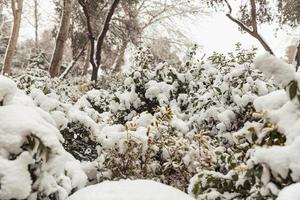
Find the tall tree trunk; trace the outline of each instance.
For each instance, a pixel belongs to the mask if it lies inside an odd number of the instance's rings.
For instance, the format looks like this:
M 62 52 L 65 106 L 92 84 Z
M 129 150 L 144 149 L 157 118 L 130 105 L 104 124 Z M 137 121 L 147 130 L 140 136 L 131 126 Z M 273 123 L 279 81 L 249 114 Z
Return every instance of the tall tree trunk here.
M 97 41 L 96 54 L 96 63 L 98 67 L 100 66 L 101 62 L 101 57 L 102 49 L 104 41 L 105 38 L 109 29 L 110 23 L 111 20 L 116 8 L 117 8 L 118 4 L 119 4 L 120 0 L 114 0 L 114 1 L 111 6 L 105 19 L 103 27 L 101 32 L 98 37 Z
M 85 76 L 83 75 L 87 75 L 88 69 L 90 66 L 90 61 L 91 49 L 90 45 L 92 44 L 88 43 L 87 48 L 85 59 L 83 69 L 82 75 Z
M 11 72 L 11 69 L 13 57 L 17 46 L 17 42 L 18 40 L 21 22 L 21 18 L 23 6 L 23 0 L 11 0 L 11 4 L 13 15 L 14 20 L 13 21 L 13 25 L 10 38 L 9 41 L 8 47 L 7 47 L 5 56 L 4 61 L 4 65 L 3 67 L 2 74 L 7 74 L 8 76 Z
M 88 37 L 90 41 L 90 51 L 91 49 L 90 58 L 90 62 L 93 68 L 92 72 L 91 81 L 93 81 L 97 84 L 98 74 L 99 69 L 101 62 L 101 56 L 104 40 L 106 36 L 109 29 L 110 22 L 115 11 L 120 1 L 121 0 L 114 0 L 112 4 L 109 9 L 107 16 L 106 16 L 102 30 L 97 39 L 96 50 L 95 52 L 95 40 L 91 23 L 89 11 L 85 1 L 83 0 L 78 0 L 79 4 L 82 6 L 84 14 L 86 18 L 87 22 Z
M 2 34 L 2 30 L 4 22 L 3 17 L 3 4 L 0 3 L 0 37 Z
M 51 60 L 49 72 L 51 77 L 54 77 L 59 76 L 61 67 L 64 50 L 67 38 L 70 25 L 70 22 L 72 7 L 73 0 L 63 0 L 63 11 L 59 31 L 56 39 L 56 43 L 54 52 Z
M 38 3 L 37 1 L 39 0 L 34 0 L 34 17 L 35 25 L 34 23 L 35 27 L 35 49 L 37 52 L 39 47 L 38 40 Z
M 296 68 L 297 72 L 299 67 L 300 67 L 300 41 L 299 44 L 298 44 L 296 52 L 297 52 L 296 55 L 295 59 L 296 61 Z
M 98 75 L 99 67 L 93 67 L 92 69 L 92 73 L 91 80 L 95 82 L 95 84 L 98 80 Z
M 106 36 L 109 29 L 111 19 L 120 1 L 121 0 L 114 0 L 111 6 L 105 19 L 104 24 L 102 30 L 97 39 L 96 52 L 95 59 L 96 57 L 96 69 L 93 69 L 92 76 L 91 80 L 95 82 L 96 84 L 97 80 L 97 75 L 93 74 L 95 73 L 98 72 L 101 62 L 101 57 L 104 40 Z

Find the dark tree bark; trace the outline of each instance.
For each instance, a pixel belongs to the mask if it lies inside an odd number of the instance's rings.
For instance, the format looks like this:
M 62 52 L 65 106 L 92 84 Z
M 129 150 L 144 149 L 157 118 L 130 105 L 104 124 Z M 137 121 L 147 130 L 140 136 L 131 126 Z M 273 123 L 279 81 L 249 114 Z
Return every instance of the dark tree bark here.
M 101 56 L 104 40 L 106 36 L 109 29 L 110 22 L 115 11 L 120 1 L 121 0 L 114 0 L 112 4 L 109 9 L 108 13 L 105 19 L 102 30 L 99 35 L 97 39 L 96 50 L 95 49 L 95 39 L 93 33 L 93 29 L 91 23 L 89 12 L 89 10 L 85 1 L 83 0 L 78 0 L 83 10 L 87 23 L 88 37 L 90 41 L 90 62 L 93 68 L 92 71 L 91 81 L 97 82 L 98 78 L 98 73 L 101 62 Z
M 298 45 L 296 52 L 297 51 L 295 59 L 296 61 L 296 70 L 297 72 L 300 65 L 300 41 Z

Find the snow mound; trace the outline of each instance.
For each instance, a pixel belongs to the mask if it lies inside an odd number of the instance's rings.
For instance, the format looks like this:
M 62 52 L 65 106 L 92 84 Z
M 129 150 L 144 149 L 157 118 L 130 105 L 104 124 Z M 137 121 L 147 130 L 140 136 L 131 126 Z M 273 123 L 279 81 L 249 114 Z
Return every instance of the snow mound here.
M 273 77 L 276 81 L 284 86 L 285 86 L 291 82 L 295 77 L 295 68 L 291 65 L 276 57 L 268 53 L 262 55 L 257 57 L 254 61 L 255 66 L 262 71 L 265 75 L 269 77 Z
M 24 152 L 15 160 L 9 160 L 3 159 L 0 155 L 0 178 L 1 176 L 0 183 L 1 186 L 0 191 L 0 199 L 22 199 L 26 198 L 31 191 L 31 186 L 32 182 L 30 174 L 28 171 L 28 164 L 29 164 L 33 163 L 33 159 L 31 157 L 28 152 Z
M 148 180 L 133 180 L 135 181 L 127 180 L 122 180 L 120 181 L 106 181 L 96 185 L 89 186 L 77 192 L 70 196 L 68 200 L 129 200 L 170 200 L 174 199 L 179 200 L 193 200 L 194 198 L 175 188 L 154 181 Z
M 295 183 L 297 184 L 293 184 L 284 188 L 285 189 L 282 189 L 278 196 L 277 200 L 285 200 L 300 199 L 300 183 Z
M 64 139 L 56 127 L 56 122 L 50 114 L 40 108 L 35 106 L 32 99 L 24 93 L 17 89 L 15 83 L 6 77 L 0 76 L 0 171 L 0 200 L 17 199 L 29 199 L 31 200 L 44 199 L 54 195 L 56 200 L 65 200 L 70 193 L 85 186 L 87 182 L 87 177 L 82 170 L 79 162 L 74 159 L 70 154 L 65 151 L 61 143 Z
M 5 105 L 9 103 L 9 100 L 10 102 L 17 91 L 17 87 L 15 83 L 10 79 L 4 76 L 1 76 L 0 74 L 0 105 L 3 104 Z
M 0 149 L 3 148 L 7 150 L 11 153 L 19 153 L 26 137 L 32 134 L 41 139 L 44 145 L 45 145 L 56 151 L 62 151 L 62 147 L 58 140 L 64 141 L 60 133 L 55 127 L 52 119 L 49 114 L 39 109 L 35 109 L 28 107 L 17 105 L 9 105 L 7 106 L 0 107 Z

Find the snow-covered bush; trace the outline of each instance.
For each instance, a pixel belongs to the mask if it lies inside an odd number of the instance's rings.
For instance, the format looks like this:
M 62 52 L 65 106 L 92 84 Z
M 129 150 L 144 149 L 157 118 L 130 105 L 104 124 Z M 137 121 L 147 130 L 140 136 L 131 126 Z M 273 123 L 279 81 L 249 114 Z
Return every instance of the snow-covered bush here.
M 256 59 L 255 62 L 256 67 L 263 71 L 267 77 L 272 78 L 285 89 L 279 89 L 263 96 L 256 98 L 253 103 L 256 113 L 253 113 L 253 120 L 246 122 L 243 128 L 233 134 L 234 144 L 229 147 L 232 151 L 229 155 L 224 157 L 224 153 L 220 154 L 223 159 L 225 164 L 231 164 L 227 166 L 223 164 L 222 170 L 217 173 L 211 171 L 205 172 L 201 172 L 192 179 L 190 185 L 189 192 L 199 199 L 274 199 L 277 195 L 279 200 L 292 199 L 297 199 L 300 197 L 296 191 L 298 187 L 296 182 L 299 182 L 299 150 L 299 144 L 298 140 L 299 130 L 299 107 L 300 103 L 299 92 L 299 75 L 292 66 L 279 59 L 271 55 L 267 54 Z M 226 152 L 229 153 L 227 147 Z
M 256 59 L 256 64 L 267 76 L 271 76 L 286 90 L 280 90 L 260 98 L 254 103 L 258 111 L 263 113 L 265 121 L 270 123 L 270 125 L 286 138 L 282 146 L 273 146 L 269 148 L 257 148 L 253 155 L 253 162 L 260 164 L 265 168 L 263 176 L 264 177 L 263 182 L 265 187 L 274 195 L 279 195 L 278 199 L 296 199 L 300 198 L 299 194 L 295 193 L 291 194 L 293 196 L 286 195 L 287 191 L 294 191 L 297 185 L 298 184 L 292 184 L 300 181 L 299 170 L 299 140 L 299 117 L 300 111 L 299 107 L 300 103 L 299 92 L 299 85 L 300 81 L 298 72 L 296 72 L 294 67 L 273 56 L 266 54 Z M 283 188 L 282 192 L 279 191 Z
M 124 84 L 103 90 L 92 90 L 82 97 L 76 104 L 79 108 L 85 112 L 96 122 L 100 124 L 101 129 L 96 139 L 100 146 L 98 159 L 86 165 L 88 174 L 92 174 L 90 178 L 98 181 L 125 178 L 152 178 L 184 190 L 193 175 L 204 170 L 214 170 L 220 173 L 228 172 L 246 160 L 246 154 L 248 147 L 236 145 L 232 134 L 241 128 L 249 120 L 256 120 L 252 115 L 254 111 L 253 102 L 258 96 L 264 95 L 277 89 L 272 80 L 267 80 L 258 70 L 253 67 L 254 50 L 246 51 L 237 46 L 237 52 L 226 55 L 216 53 L 205 62 L 190 58 L 188 59 L 189 65 L 172 67 L 165 63 L 154 66 L 149 60 L 150 56 L 139 58 L 130 72 L 125 75 Z M 255 168 L 246 175 L 249 180 L 243 190 L 245 194 L 250 189 L 246 186 L 255 182 L 252 175 L 257 168 Z
M 269 169 L 259 152 L 264 152 L 267 147 L 277 148 L 296 138 L 296 132 L 286 135 L 276 121 L 282 119 L 273 113 L 266 113 L 264 109 L 274 109 L 282 106 L 290 100 L 283 90 L 277 91 L 278 87 L 272 79 L 267 78 L 252 65 L 256 50 L 243 50 L 238 44 L 235 52 L 226 55 L 215 53 L 206 60 L 197 60 L 195 56 L 195 47 L 180 66 L 171 66 L 167 63 L 155 64 L 148 50 L 141 48 L 132 67 L 126 74 L 116 75 L 105 75 L 95 89 L 90 90 L 89 82 L 85 83 L 85 78 L 75 78 L 63 80 L 48 78 L 41 69 L 29 70 L 22 76 L 15 78 L 19 87 L 25 90 L 28 95 L 11 93 L 10 83 L 6 81 L 0 94 L 6 94 L 1 103 L 5 107 L 9 101 L 33 108 L 49 118 L 57 136 L 65 140 L 57 144 L 65 156 L 67 151 L 79 160 L 91 184 L 106 180 L 135 179 L 152 179 L 175 187 L 184 191 L 188 189 L 191 195 L 199 199 L 264 199 L 278 194 L 274 185 L 269 183 L 274 181 L 280 190 L 286 184 L 297 182 L 291 179 L 279 180 L 283 172 L 279 171 L 268 179 L 266 175 Z M 287 83 L 279 80 L 280 84 L 287 84 L 287 90 L 291 97 L 298 97 L 297 79 L 293 78 Z M 44 142 L 37 134 L 37 139 L 27 138 L 23 151 L 33 151 L 29 144 L 36 140 Z M 270 102 L 268 95 L 273 95 L 276 101 Z M 268 68 L 267 75 L 274 72 Z M 285 108 L 296 111 L 296 107 Z M 41 143 L 48 148 L 47 143 Z M 291 122 L 288 127 L 293 128 Z M 294 174 L 288 173 L 292 178 Z M 68 190 L 66 194 L 74 191 Z M 275 72 L 281 71 L 276 68 Z
M 189 180 L 198 169 L 210 166 L 213 162 L 214 153 L 208 137 L 200 133 L 196 133 L 187 137 L 181 134 L 186 134 L 188 130 L 183 121 L 177 118 L 170 108 L 162 107 L 160 112 L 157 112 L 154 116 L 148 113 L 142 113 L 131 121 L 126 123 L 125 126 L 121 125 L 109 125 L 103 128 L 98 138 L 98 140 L 102 147 L 99 158 L 93 162 L 98 172 L 97 177 L 98 181 L 125 178 L 143 178 L 159 180 L 164 183 L 185 190 Z M 182 127 L 178 124 L 175 124 L 179 122 L 183 123 Z
M 73 155 L 76 159 L 80 160 L 92 160 L 96 158 L 98 154 L 96 148 L 97 144 L 95 139 L 98 134 L 100 129 L 100 125 L 95 122 L 95 120 L 88 115 L 88 112 L 84 112 L 79 106 L 68 103 L 63 103 L 59 100 L 59 96 L 53 93 L 45 94 L 41 90 L 35 89 L 29 94 L 33 100 L 34 104 L 50 114 L 55 121 L 59 130 L 65 139 L 63 144 L 65 149 Z
M 87 77 L 73 77 L 70 79 L 58 79 L 60 78 L 51 79 L 48 71 L 44 69 L 44 66 L 39 66 L 34 62 L 33 64 L 29 65 L 24 69 L 20 72 L 14 75 L 14 79 L 20 89 L 24 90 L 28 94 L 34 89 L 38 89 L 42 90 L 45 94 L 54 93 L 58 94 L 60 100 L 64 102 L 75 102 L 86 92 L 92 88 L 92 84 L 90 82 Z
M 11 80 L 0 75 L 0 100 L 1 104 L 0 109 L 0 199 L 54 199 L 61 200 L 66 199 L 69 194 L 85 186 L 87 182 L 87 178 L 85 174 L 82 170 L 78 161 L 63 149 L 62 143 L 64 139 L 57 128 L 57 124 L 49 114 L 41 109 L 35 106 L 31 98 L 27 96 L 22 92 L 18 90 L 16 84 Z

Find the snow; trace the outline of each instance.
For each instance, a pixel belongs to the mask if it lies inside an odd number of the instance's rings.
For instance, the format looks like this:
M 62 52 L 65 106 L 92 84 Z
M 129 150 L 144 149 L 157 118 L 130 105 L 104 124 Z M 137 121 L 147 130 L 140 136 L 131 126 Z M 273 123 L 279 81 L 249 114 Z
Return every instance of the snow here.
M 234 121 L 236 117 L 233 111 L 231 110 L 226 110 L 218 114 L 218 118 L 220 122 L 222 122 L 228 129 L 230 126 L 232 121 Z
M 282 189 L 279 194 L 277 198 L 277 200 L 293 200 L 300 199 L 300 183 L 296 183 L 294 184 L 293 184 Z
M 60 133 L 56 126 L 62 126 L 67 122 L 64 122 L 65 116 L 63 112 L 58 110 L 63 110 L 66 108 L 57 100 L 55 95 L 45 95 L 40 91 L 34 90 L 32 98 L 17 89 L 15 84 L 9 79 L 1 76 L 0 81 L 1 100 L 3 100 L 3 104 L 0 108 L 0 191 L 0 199 L 27 199 L 36 200 L 38 195 L 46 195 L 57 194 L 58 200 L 65 200 L 71 192 L 84 187 L 87 183 L 87 177 L 81 168 L 80 164 L 69 154 L 65 151 L 61 143 L 65 140 Z M 33 102 L 38 101 L 43 109 L 37 107 Z M 32 180 L 32 174 L 37 177 Z M 51 109 L 58 109 L 57 111 Z
M 174 115 L 171 121 L 171 126 L 177 130 L 185 134 L 189 131 L 189 128 L 187 122 L 186 122 Z
M 262 55 L 257 57 L 254 62 L 255 66 L 259 69 L 267 76 L 271 78 L 272 77 L 280 84 L 283 86 L 287 86 L 295 77 L 295 68 L 293 65 L 289 64 L 278 58 L 268 53 Z
M 106 149 L 107 149 L 115 147 L 119 147 L 119 151 L 123 154 L 126 149 L 125 139 L 126 140 L 131 138 L 140 142 L 142 142 L 145 151 L 147 147 L 147 142 L 148 138 L 147 133 L 146 135 L 147 129 L 144 127 L 140 127 L 134 131 L 128 130 L 123 126 L 121 125 L 111 125 L 113 126 L 108 125 L 108 126 L 103 127 L 97 138 L 99 142 L 105 150 Z
M 166 105 L 169 101 L 169 98 L 172 90 L 172 86 L 164 82 L 157 82 L 153 80 L 150 80 L 146 85 L 146 89 L 145 97 L 151 100 L 155 98 L 156 98 L 161 106 L 162 106 Z
M 300 119 L 299 104 L 298 100 L 291 100 L 288 96 L 288 92 L 282 89 L 258 98 L 254 101 L 254 105 L 257 111 L 262 112 L 264 116 L 278 131 L 286 136 L 286 141 L 284 146 L 272 146 L 267 148 L 263 147 L 257 147 L 253 153 L 252 160 L 256 163 L 263 164 L 264 167 L 262 179 L 266 188 L 271 191 L 274 195 L 278 195 L 278 200 L 296 199 L 300 198 L 299 188 L 300 174 L 300 147 Z M 256 65 L 267 75 L 274 78 L 280 84 L 285 87 L 292 81 L 299 81 L 299 74 L 295 72 L 292 66 L 270 55 L 264 55 L 256 59 Z M 275 179 L 280 180 L 290 177 L 295 183 L 285 187 L 280 191 L 276 185 L 270 181 L 270 172 Z M 263 128 L 267 131 L 262 130 L 260 134 L 263 135 L 271 128 Z
M 24 152 L 15 160 L 9 160 L 5 159 L 0 156 L 0 178 L 1 176 L 0 183 L 1 186 L 0 191 L 0 199 L 4 200 L 13 199 L 13 198 L 18 199 L 24 199 L 30 194 L 31 190 L 31 182 L 32 184 L 31 176 L 28 171 L 28 164 L 30 164 L 34 162 L 34 161 L 31 156 L 28 152 Z
M 125 133 L 124 135 L 125 127 L 121 125 L 116 125 L 108 126 L 110 125 L 103 127 L 100 134 L 98 136 L 98 141 L 102 144 L 103 148 L 111 148 L 117 145 L 118 145 L 119 141 L 127 136 Z
M 112 111 L 113 112 L 117 112 L 118 110 L 122 110 L 131 109 L 131 106 L 135 107 L 133 108 L 137 108 L 141 105 L 141 101 L 137 94 L 135 92 L 135 88 L 136 87 L 132 86 L 131 91 L 127 91 L 122 93 L 118 92 L 115 94 L 119 101 L 118 103 L 114 101 L 110 103 L 110 108 Z
M 137 125 L 145 127 L 148 127 L 151 123 L 153 119 L 153 116 L 151 114 L 145 112 L 141 113 L 138 117 L 132 119 L 135 121 L 136 121 Z
M 266 83 L 264 81 L 257 79 L 255 82 L 256 87 L 257 85 L 258 91 L 258 95 L 260 96 L 268 94 L 268 89 Z
M 10 79 L 4 76 L 0 75 L 0 102 L 5 105 L 9 103 L 9 100 L 10 102 L 17 91 L 17 87 L 15 83 Z
M 68 200 L 100 200 L 98 199 L 105 200 L 169 200 L 173 199 L 180 200 L 193 200 L 193 198 L 179 190 L 163 184 L 149 180 L 122 180 L 118 181 L 106 181 L 96 185 L 89 186 L 81 190 L 70 196 Z
M 273 175 L 277 176 L 280 175 L 280 177 L 286 178 L 289 172 L 290 169 L 292 171 L 291 176 L 294 181 L 300 181 L 300 147 L 299 149 L 300 143 L 300 138 L 298 138 L 290 145 L 284 146 L 282 147 L 278 146 L 274 146 L 267 149 L 265 148 L 258 148 L 255 152 L 253 156 L 253 160 L 257 163 L 263 163 L 267 165 L 272 171 Z
M 82 171 L 81 163 L 73 158 L 69 153 L 68 157 L 68 161 L 67 159 L 65 166 L 66 174 L 69 178 L 70 176 L 70 180 L 72 187 L 72 188 L 76 188 L 79 189 L 85 187 L 87 183 L 87 176 L 83 170 Z
M 289 99 L 287 95 L 285 90 L 281 89 L 283 90 L 278 90 L 270 93 L 264 96 L 258 97 L 258 98 L 254 100 L 254 105 L 257 111 L 264 111 L 268 110 L 277 109 L 284 105 Z
M 18 153 L 22 150 L 20 148 L 23 143 L 25 138 L 31 134 L 35 135 L 36 137 L 40 138 L 44 145 L 45 145 L 56 151 L 61 151 L 62 149 L 61 144 L 58 142 L 64 140 L 60 133 L 54 125 L 55 123 L 49 115 L 49 114 L 37 108 L 36 109 L 28 107 L 17 105 L 9 105 L 0 107 L 0 148 L 8 149 L 12 153 Z

